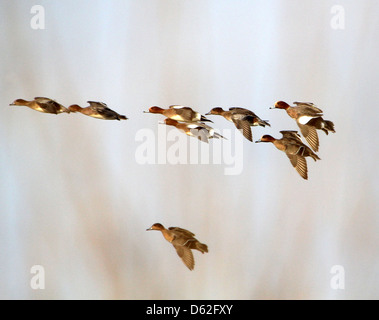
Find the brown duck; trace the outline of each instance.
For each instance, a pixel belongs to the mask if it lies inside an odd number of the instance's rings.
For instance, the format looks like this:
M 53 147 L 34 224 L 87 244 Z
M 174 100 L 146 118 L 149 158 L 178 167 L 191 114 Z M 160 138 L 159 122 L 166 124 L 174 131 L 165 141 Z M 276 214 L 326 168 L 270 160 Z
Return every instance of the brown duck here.
M 167 117 L 168 118 L 179 121 L 190 122 L 213 122 L 202 115 L 198 112 L 193 110 L 192 108 L 178 105 L 171 105 L 168 109 L 164 109 L 157 106 L 150 107 L 148 111 L 144 111 L 144 113 L 152 113 L 161 114 Z
M 274 144 L 276 148 L 284 152 L 285 152 L 294 168 L 295 168 L 302 178 L 308 179 L 308 175 L 307 164 L 305 157 L 311 157 L 314 161 L 321 160 L 311 149 L 302 142 L 300 137 L 296 131 L 280 131 L 283 136 L 281 139 L 276 139 L 269 135 L 263 135 L 260 140 L 255 142 L 270 142 Z
M 194 239 L 195 234 L 185 229 L 177 227 L 169 227 L 167 230 L 161 223 L 156 223 L 146 230 L 156 230 L 161 231 L 165 239 L 173 245 L 177 253 L 184 263 L 190 270 L 194 270 L 195 261 L 191 249 L 195 249 L 201 252 L 201 253 L 208 252 L 208 248 L 207 245 L 200 243 L 195 237 Z
M 199 122 L 179 122 L 170 118 L 166 118 L 162 124 L 167 124 L 165 125 L 173 126 L 182 131 L 187 135 L 199 139 L 200 141 L 208 143 L 208 140 L 213 138 L 220 139 L 226 139 L 218 133 L 211 127 L 203 123 Z
M 316 130 L 323 130 L 327 135 L 329 131 L 334 133 L 335 131 L 333 122 L 322 118 L 323 112 L 322 110 L 316 107 L 313 103 L 305 102 L 292 102 L 296 106 L 291 106 L 287 103 L 283 101 L 277 101 L 271 109 L 284 109 L 291 118 L 295 119 L 296 122 L 302 134 L 309 144 L 316 153 L 319 149 L 319 142 L 318 135 Z
M 221 107 L 217 107 L 212 109 L 204 115 L 222 115 L 225 119 L 234 123 L 237 129 L 242 130 L 244 137 L 250 141 L 253 141 L 251 126 L 271 126 L 268 122 L 260 119 L 255 113 L 247 109 L 239 107 L 235 107 L 229 108 L 229 111 L 225 111 Z
M 29 101 L 22 99 L 17 99 L 12 103 L 9 105 L 14 106 L 26 106 L 34 110 L 44 113 L 58 114 L 61 113 L 70 113 L 70 112 L 67 108 L 55 101 L 49 98 L 43 97 L 35 97 L 34 100 Z
M 72 112 L 79 112 L 83 114 L 94 118 L 108 120 L 125 120 L 129 119 L 125 116 L 119 114 L 108 107 L 105 103 L 101 102 L 91 101 L 87 101 L 91 105 L 90 106 L 83 108 L 76 104 L 69 106 L 69 110 Z

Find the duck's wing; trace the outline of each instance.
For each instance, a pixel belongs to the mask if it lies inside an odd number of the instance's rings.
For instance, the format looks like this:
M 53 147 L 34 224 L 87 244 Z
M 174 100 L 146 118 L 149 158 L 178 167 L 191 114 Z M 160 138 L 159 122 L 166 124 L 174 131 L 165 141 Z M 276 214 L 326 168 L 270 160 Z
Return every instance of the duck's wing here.
M 47 112 L 57 114 L 59 110 L 60 112 L 61 110 L 67 112 L 69 110 L 57 102 L 49 98 L 43 97 L 35 97 L 34 99 L 36 103 L 38 103 L 41 107 L 42 108 L 47 111 Z
M 307 180 L 308 179 L 307 170 L 307 163 L 305 157 L 299 155 L 286 153 L 292 165 L 300 175 L 303 178 Z
M 192 251 L 188 247 L 175 243 L 173 243 L 174 248 L 175 248 L 178 255 L 182 260 L 185 265 L 191 270 L 195 269 L 194 268 L 195 263 Z
M 190 125 L 188 127 L 191 134 L 193 136 L 197 138 L 201 141 L 206 143 L 210 142 L 208 140 L 210 136 L 208 129 L 205 128 L 201 126 Z
M 188 230 L 178 227 L 169 227 L 168 230 L 174 231 L 174 233 L 180 234 L 184 235 L 188 237 L 193 237 L 196 235 Z
M 294 139 L 302 143 L 301 137 L 300 136 L 297 131 L 291 130 L 284 130 L 279 132 L 283 135 L 283 138 L 288 139 Z
M 177 109 L 188 108 L 190 107 L 186 107 L 181 105 L 170 105 L 169 108 L 172 109 Z
M 307 102 L 293 102 L 297 107 L 301 108 L 303 112 L 309 116 L 320 116 L 324 113 L 323 112 L 320 108 L 316 107 L 313 103 Z
M 102 102 L 89 101 L 87 102 L 91 105 L 89 107 L 96 112 L 101 116 L 104 118 L 109 119 L 115 119 L 119 120 L 122 119 L 126 119 L 126 117 L 109 108 L 106 104 Z
M 229 110 L 230 111 L 233 113 L 237 113 L 241 114 L 250 115 L 256 116 L 255 113 L 248 109 L 240 107 L 230 107 Z
M 91 108 L 96 111 L 100 114 L 109 115 L 113 114 L 114 115 L 119 115 L 118 113 L 108 107 L 106 103 L 93 101 L 87 101 L 88 104 L 89 102 L 90 108 Z
M 285 152 L 291 163 L 294 168 L 295 168 L 302 178 L 307 179 L 308 179 L 307 172 L 307 163 L 305 158 L 303 155 L 305 151 L 306 146 L 301 144 L 302 145 L 295 143 L 287 145 Z
M 49 103 L 54 101 L 55 103 L 55 101 L 49 98 L 45 97 L 35 97 L 34 100 L 39 103 Z
M 246 117 L 250 117 L 249 116 L 241 114 L 237 113 L 239 114 L 232 114 L 232 116 L 231 118 L 237 129 L 242 130 L 242 133 L 246 139 L 250 140 L 248 141 L 253 141 L 252 133 L 251 128 L 251 121 Z
M 317 152 L 319 148 L 319 141 L 317 131 L 315 127 L 314 126 L 306 125 L 305 125 L 298 123 L 298 125 L 302 134 L 311 147 L 315 152 Z
M 187 107 L 183 107 L 181 108 L 175 108 L 176 110 L 176 114 L 181 117 L 182 117 L 183 120 L 188 121 L 192 121 L 193 116 L 194 112 L 191 108 Z
M 108 108 L 106 103 L 94 101 L 87 101 L 88 104 L 89 102 L 90 107 L 99 108 L 99 107 L 102 108 Z

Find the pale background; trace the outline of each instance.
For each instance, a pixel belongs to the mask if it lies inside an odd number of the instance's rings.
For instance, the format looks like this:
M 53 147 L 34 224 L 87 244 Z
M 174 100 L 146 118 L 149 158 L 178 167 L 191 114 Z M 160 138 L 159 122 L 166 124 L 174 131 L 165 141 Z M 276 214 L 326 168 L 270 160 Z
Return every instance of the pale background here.
M 45 30 L 32 30 L 31 25 L 33 1 L 1 1 L 0 120 L 0 218 L 0 298 L 6 299 L 379 299 L 378 146 L 377 142 L 379 51 L 379 3 L 375 1 L 196 1 L 133 1 L 41 1 L 45 11 Z M 254 141 L 264 134 L 280 137 L 279 130 L 298 128 L 284 111 L 268 109 L 277 100 L 314 102 L 325 112 L 325 119 L 335 121 L 336 134 L 319 132 L 321 161 L 308 160 L 309 181 L 301 179 L 282 152 L 267 144 L 243 143 L 244 165 L 242 175 L 224 176 L 224 165 L 190 165 L 136 164 L 135 152 L 140 143 L 134 137 L 142 127 L 154 131 L 162 116 L 141 113 L 151 105 L 186 104 L 205 114 L 214 106 L 242 106 L 255 111 L 261 118 L 270 120 L 271 128 L 253 128 Z M 45 115 L 24 107 L 10 107 L 9 103 L 18 98 L 31 99 L 36 96 L 48 96 L 67 106 L 74 103 L 84 106 L 87 100 L 103 101 L 130 119 L 122 122 L 97 120 L 80 114 Z M 190 272 L 181 262 L 172 246 L 157 232 L 144 231 L 155 222 L 189 229 L 210 248 L 208 255 L 195 252 L 196 268 Z M 33 290 L 30 285 L 32 265 L 42 265 L 45 270 L 45 290 Z M 342 265 L 345 271 L 345 290 L 333 290 L 330 285 L 333 265 Z M 345 9 L 345 29 L 333 30 L 331 8 L 337 4 Z M 231 129 L 234 125 L 214 116 L 214 127 Z

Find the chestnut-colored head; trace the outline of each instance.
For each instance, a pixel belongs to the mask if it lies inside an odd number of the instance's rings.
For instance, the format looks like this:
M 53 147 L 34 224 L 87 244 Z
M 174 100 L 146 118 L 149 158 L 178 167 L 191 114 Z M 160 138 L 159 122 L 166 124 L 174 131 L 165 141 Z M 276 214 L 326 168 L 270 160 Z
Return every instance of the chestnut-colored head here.
M 13 103 L 9 104 L 12 105 L 24 106 L 30 101 L 27 101 L 23 99 L 16 99 Z
M 256 141 L 256 143 L 261 142 L 274 142 L 276 139 L 273 137 L 269 135 L 263 135 L 260 139 Z
M 220 107 L 216 107 L 214 108 L 213 108 L 207 113 L 204 115 L 220 115 L 225 111 Z
M 150 228 L 146 229 L 146 231 L 154 230 L 158 230 L 160 231 L 165 229 L 163 225 L 159 223 L 157 223 L 153 224 Z
M 68 108 L 69 111 L 72 112 L 77 112 L 81 110 L 82 109 L 79 105 L 75 104 L 74 105 L 70 105 Z
M 283 101 L 277 101 L 272 108 L 273 109 L 277 108 L 278 109 L 285 109 L 285 110 L 289 108 L 290 106 L 289 104 Z
M 176 126 L 178 123 L 179 122 L 170 118 L 166 118 L 164 121 L 164 124 L 174 126 Z
M 164 109 L 161 108 L 157 106 L 154 106 L 150 107 L 148 112 L 153 113 L 161 113 L 159 114 L 163 113 Z

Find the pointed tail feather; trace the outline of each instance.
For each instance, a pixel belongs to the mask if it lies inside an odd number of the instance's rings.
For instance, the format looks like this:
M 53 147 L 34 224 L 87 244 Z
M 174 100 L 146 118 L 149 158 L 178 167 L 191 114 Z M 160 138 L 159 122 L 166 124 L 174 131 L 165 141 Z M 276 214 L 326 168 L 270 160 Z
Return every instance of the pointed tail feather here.
M 213 121 L 207 118 L 202 115 L 201 116 L 200 121 L 203 122 L 209 122 L 213 123 Z
M 208 248 L 207 245 L 206 245 L 202 243 L 198 242 L 196 245 L 196 249 L 202 252 L 202 253 L 207 252 L 208 252 Z
M 258 122 L 260 126 L 261 126 L 265 127 L 266 125 L 270 127 L 272 126 L 268 123 L 268 120 L 263 120 L 259 119 L 259 122 Z
M 327 131 L 331 131 L 331 132 L 335 133 L 334 124 L 332 121 L 326 120 L 324 122 L 324 129 L 328 130 L 326 131 L 327 134 L 329 133 Z

